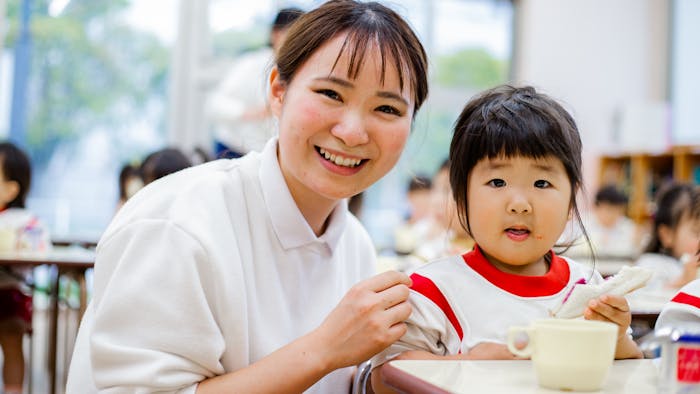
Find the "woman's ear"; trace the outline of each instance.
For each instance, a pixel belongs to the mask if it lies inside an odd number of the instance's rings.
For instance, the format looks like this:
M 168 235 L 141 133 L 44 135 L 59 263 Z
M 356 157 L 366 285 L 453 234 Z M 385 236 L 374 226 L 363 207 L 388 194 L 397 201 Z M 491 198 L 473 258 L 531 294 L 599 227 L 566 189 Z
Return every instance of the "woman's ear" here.
M 268 99 L 271 111 L 275 116 L 279 118 L 282 109 L 283 103 L 284 95 L 286 91 L 286 84 L 281 81 L 279 73 L 277 67 L 273 67 L 270 73 L 269 82 Z
M 0 185 L 0 203 L 4 208 L 17 197 L 19 193 L 20 188 L 18 182 L 13 180 L 3 181 L 2 187 Z

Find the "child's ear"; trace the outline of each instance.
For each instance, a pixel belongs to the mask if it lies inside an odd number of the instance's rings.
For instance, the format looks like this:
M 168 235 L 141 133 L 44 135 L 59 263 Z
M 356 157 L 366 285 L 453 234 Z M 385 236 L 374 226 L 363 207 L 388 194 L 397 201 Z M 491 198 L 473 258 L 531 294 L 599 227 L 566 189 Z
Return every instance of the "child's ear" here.
M 7 206 L 11 202 L 18 196 L 20 188 L 18 182 L 13 180 L 4 181 L 2 186 L 0 188 L 0 203 L 3 206 Z
M 284 96 L 286 92 L 286 84 L 280 78 L 279 72 L 277 67 L 273 67 L 270 74 L 269 79 L 269 84 L 268 99 L 271 111 L 275 116 L 279 118 L 282 108 Z

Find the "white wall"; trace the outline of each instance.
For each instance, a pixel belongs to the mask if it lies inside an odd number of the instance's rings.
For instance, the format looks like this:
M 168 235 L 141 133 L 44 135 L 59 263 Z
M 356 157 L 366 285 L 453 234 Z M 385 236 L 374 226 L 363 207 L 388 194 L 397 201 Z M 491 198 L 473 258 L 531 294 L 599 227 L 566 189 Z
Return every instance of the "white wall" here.
M 668 1 L 662 0 L 517 0 L 516 43 L 514 78 L 517 84 L 531 84 L 563 102 L 575 117 L 582 135 L 584 147 L 584 167 L 586 183 L 589 192 L 594 192 L 597 180 L 597 155 L 604 151 L 614 150 L 612 133 L 615 113 L 622 107 L 632 104 L 666 100 L 667 82 L 668 38 L 667 28 L 669 15 Z

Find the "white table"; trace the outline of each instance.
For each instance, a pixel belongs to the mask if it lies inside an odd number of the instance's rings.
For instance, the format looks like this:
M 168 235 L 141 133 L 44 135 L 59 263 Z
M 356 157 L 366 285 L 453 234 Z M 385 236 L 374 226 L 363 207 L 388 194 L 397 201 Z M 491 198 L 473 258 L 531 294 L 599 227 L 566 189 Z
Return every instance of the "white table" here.
M 390 361 L 387 366 L 381 370 L 383 382 L 405 393 L 449 393 L 530 394 L 563 393 L 559 391 L 546 389 L 538 386 L 531 361 L 497 361 L 407 360 Z M 636 394 L 657 393 L 658 369 L 652 360 L 622 360 L 614 362 L 602 390 L 597 393 L 616 394 Z

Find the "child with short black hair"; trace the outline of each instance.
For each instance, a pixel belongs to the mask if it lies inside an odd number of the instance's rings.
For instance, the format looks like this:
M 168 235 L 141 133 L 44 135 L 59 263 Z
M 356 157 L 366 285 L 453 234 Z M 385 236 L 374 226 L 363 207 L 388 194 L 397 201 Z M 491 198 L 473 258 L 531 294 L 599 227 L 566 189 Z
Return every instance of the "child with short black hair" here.
M 0 143 L 0 253 L 12 253 L 24 251 L 46 251 L 51 247 L 48 232 L 35 215 L 25 209 L 25 201 L 30 188 L 31 174 L 31 166 L 27 155 L 11 142 Z M 32 297 L 26 282 L 31 272 L 29 268 L 13 268 L 0 271 L 0 343 L 3 353 L 3 373 L 4 393 L 9 394 L 21 393 L 25 366 L 22 344 L 23 334 L 31 328 L 32 316 Z
M 401 358 L 506 359 L 515 358 L 504 345 L 509 326 L 523 326 L 538 318 L 546 318 L 562 303 L 573 286 L 583 281 L 595 283 L 603 280 L 598 273 L 565 257 L 557 256 L 552 250 L 572 214 L 581 222 L 575 196 L 582 184 L 581 143 L 575 122 L 565 109 L 550 98 L 531 87 L 502 86 L 484 92 L 467 104 L 457 121 L 450 149 L 450 182 L 461 224 L 477 243 L 474 249 L 460 256 L 447 257 L 422 266 L 411 275 L 412 285 L 409 300 L 414 310 L 407 321 L 407 332 L 400 340 L 372 360 L 376 366 L 401 353 Z M 615 358 L 641 357 L 641 352 L 628 333 L 632 315 L 625 297 L 607 294 L 590 301 L 583 313 L 585 319 L 612 322 L 619 326 Z M 384 388 L 375 369 L 372 378 L 373 387 L 378 393 Z

